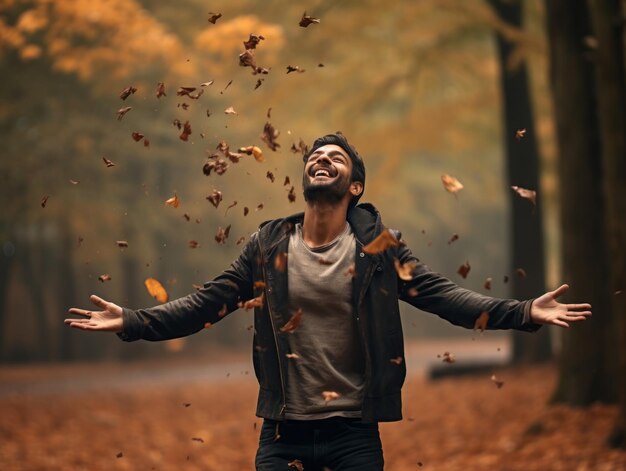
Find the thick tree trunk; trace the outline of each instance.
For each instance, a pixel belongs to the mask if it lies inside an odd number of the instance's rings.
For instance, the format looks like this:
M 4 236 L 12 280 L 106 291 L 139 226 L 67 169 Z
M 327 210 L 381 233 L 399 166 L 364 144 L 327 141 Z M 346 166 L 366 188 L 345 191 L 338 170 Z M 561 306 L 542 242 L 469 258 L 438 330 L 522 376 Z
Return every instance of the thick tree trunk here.
M 604 174 L 603 185 L 605 199 L 608 243 L 610 254 L 609 286 L 614 294 L 611 299 L 620 348 L 618 354 L 618 378 L 620 413 L 609 441 L 611 445 L 626 448 L 626 294 L 618 293 L 626 288 L 626 78 L 624 54 L 624 45 L 622 41 L 622 13 L 619 0 L 588 0 L 594 32 L 598 44 L 593 56 L 595 66 L 598 103 L 598 113 L 602 143 L 602 161 Z
M 535 190 L 539 188 L 539 154 L 536 136 L 532 127 L 533 117 L 527 68 L 524 60 L 514 68 L 508 65 L 515 45 L 497 33 L 498 58 L 502 95 L 503 117 L 503 126 L 508 184 Z M 511 276 L 512 297 L 519 299 L 527 299 L 536 297 L 545 291 L 545 279 L 541 197 L 536 208 L 532 208 L 528 201 L 522 199 L 510 190 L 511 226 L 511 273 L 515 273 L 517 268 L 524 268 L 528 277 Z M 551 358 L 552 354 L 549 330 L 544 328 L 532 335 L 520 332 L 513 332 L 513 363 L 535 363 L 545 361 Z M 518 28 L 522 28 L 522 2 L 505 2 L 501 0 L 489 0 L 490 4 L 502 20 Z M 527 127 L 528 131 L 522 140 L 516 140 L 516 131 Z
M 611 330 L 613 323 L 610 301 L 608 276 L 609 272 L 604 211 L 605 206 L 600 183 L 603 177 L 600 155 L 600 144 L 596 110 L 595 85 L 589 51 L 585 49 L 585 37 L 589 35 L 588 13 L 585 0 L 546 0 L 553 95 L 559 153 L 560 199 L 560 214 L 562 234 L 561 256 L 563 277 L 571 286 L 571 299 L 587 301 L 593 305 L 594 315 L 590 320 L 564 331 L 558 384 L 552 400 L 582 406 L 598 401 L 608 402 L 616 400 L 615 375 L 615 363 L 606 347 L 612 344 Z

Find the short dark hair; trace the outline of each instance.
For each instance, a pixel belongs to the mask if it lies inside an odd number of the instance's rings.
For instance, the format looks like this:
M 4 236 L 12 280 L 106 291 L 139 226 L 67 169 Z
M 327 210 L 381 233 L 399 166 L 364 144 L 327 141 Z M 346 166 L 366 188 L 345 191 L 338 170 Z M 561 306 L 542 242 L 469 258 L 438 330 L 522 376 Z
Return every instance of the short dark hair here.
M 352 162 L 352 169 L 351 180 L 352 182 L 356 181 L 361 182 L 364 190 L 365 184 L 365 167 L 362 159 L 354 147 L 349 143 L 344 135 L 339 130 L 336 133 L 323 136 L 318 138 L 314 141 L 310 150 L 304 155 L 303 160 L 305 164 L 313 152 L 320 147 L 327 145 L 336 145 L 342 148 L 350 158 Z M 355 206 L 363 193 L 363 191 L 358 195 L 354 195 L 350 203 L 350 207 Z

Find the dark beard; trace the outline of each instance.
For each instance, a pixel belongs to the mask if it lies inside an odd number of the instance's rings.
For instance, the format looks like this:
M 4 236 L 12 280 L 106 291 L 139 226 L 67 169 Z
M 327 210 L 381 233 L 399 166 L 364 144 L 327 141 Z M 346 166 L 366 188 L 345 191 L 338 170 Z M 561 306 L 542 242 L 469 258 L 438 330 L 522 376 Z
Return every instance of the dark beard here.
M 326 185 L 312 185 L 308 176 L 304 174 L 303 181 L 303 191 L 305 201 L 332 204 L 336 204 L 343 200 L 350 187 L 350 181 L 346 180 L 336 180 L 330 184 Z

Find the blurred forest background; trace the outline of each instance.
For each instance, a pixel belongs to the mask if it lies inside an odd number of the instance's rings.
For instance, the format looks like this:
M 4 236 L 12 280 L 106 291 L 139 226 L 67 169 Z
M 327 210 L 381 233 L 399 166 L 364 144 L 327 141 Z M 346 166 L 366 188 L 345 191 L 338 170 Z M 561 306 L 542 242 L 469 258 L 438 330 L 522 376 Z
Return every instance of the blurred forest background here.
M 626 189 L 624 38 L 625 2 L 621 0 L 528 0 L 316 1 L 84 0 L 0 0 L 0 198 L 0 363 L 151 359 L 205 355 L 217 349 L 250 348 L 252 313 L 238 310 L 214 328 L 188 339 L 129 347 L 110 335 L 86 335 L 61 323 L 69 306 L 87 306 L 90 293 L 134 309 L 156 303 L 144 286 L 145 278 L 158 278 L 172 298 L 183 296 L 227 266 L 260 222 L 302 210 L 301 177 L 303 148 L 320 135 L 341 130 L 366 160 L 367 181 L 364 199 L 377 205 L 387 226 L 399 229 L 418 258 L 463 286 L 498 297 L 530 298 L 567 281 L 572 286 L 566 300 L 593 303 L 594 318 L 565 332 L 544 328 L 536 336 L 489 333 L 493 338 L 512 338 L 513 363 L 560 362 L 553 400 L 580 406 L 621 402 L 623 408 L 608 442 L 618 446 L 626 444 L 626 310 L 624 301 Z M 427 314 L 403 312 L 406 339 L 472 337 Z M 465 187 L 453 195 L 442 186 L 442 174 L 455 176 Z M 274 151 L 261 138 L 267 122 L 278 131 Z M 236 154 L 241 147 L 259 146 L 264 157 L 228 154 L 222 141 Z M 223 174 L 202 172 L 206 163 L 220 159 L 229 166 Z M 536 204 L 512 191 L 511 185 L 537 191 Z M 249 47 L 257 66 L 242 66 L 240 56 Z M 207 199 L 217 189 L 224 199 L 217 208 Z M 300 27 L 303 11 L 320 22 Z M 231 227 L 223 244 L 215 239 L 220 229 Z M 466 279 L 456 271 L 466 262 L 472 267 Z M 137 91 L 120 98 L 129 86 Z M 256 44 L 243 44 L 257 34 Z

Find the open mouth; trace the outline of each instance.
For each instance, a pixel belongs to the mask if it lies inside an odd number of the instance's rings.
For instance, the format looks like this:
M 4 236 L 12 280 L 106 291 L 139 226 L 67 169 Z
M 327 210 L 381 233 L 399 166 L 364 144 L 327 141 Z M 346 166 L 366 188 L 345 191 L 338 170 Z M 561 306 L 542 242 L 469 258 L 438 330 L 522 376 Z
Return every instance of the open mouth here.
M 337 173 L 335 169 L 331 167 L 313 167 L 309 173 L 312 177 L 316 178 L 321 177 L 330 178 L 334 177 L 338 174 Z

